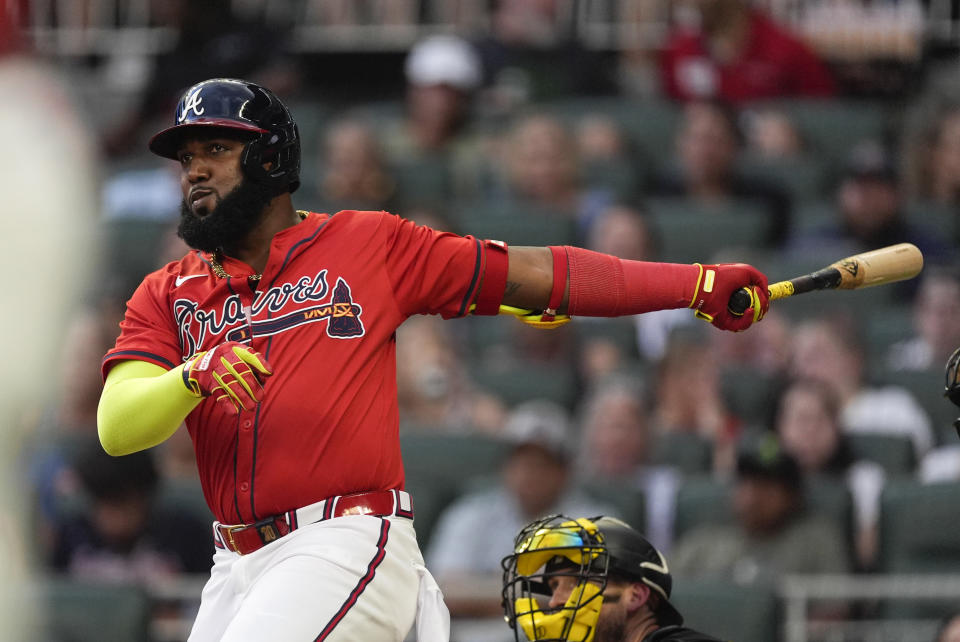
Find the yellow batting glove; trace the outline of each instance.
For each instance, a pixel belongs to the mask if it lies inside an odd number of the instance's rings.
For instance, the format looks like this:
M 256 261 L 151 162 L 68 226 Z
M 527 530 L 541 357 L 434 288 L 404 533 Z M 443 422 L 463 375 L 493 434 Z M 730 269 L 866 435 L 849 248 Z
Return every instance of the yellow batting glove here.
M 264 380 L 272 374 L 272 369 L 261 354 L 245 345 L 232 341 L 217 345 L 210 350 L 198 353 L 183 365 L 183 383 L 191 393 L 198 397 L 213 396 L 217 402 L 228 402 L 237 414 L 242 410 L 252 410 L 262 398 Z

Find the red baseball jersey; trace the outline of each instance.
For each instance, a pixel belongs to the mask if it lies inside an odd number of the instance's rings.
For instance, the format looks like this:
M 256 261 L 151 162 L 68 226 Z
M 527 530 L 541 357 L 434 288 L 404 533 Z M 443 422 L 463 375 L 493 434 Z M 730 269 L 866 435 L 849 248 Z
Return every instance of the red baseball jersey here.
M 248 523 L 339 494 L 403 487 L 404 477 L 399 443 L 394 330 L 410 315 L 435 312 L 447 318 L 465 315 L 479 285 L 484 249 L 478 240 L 435 231 L 383 212 L 344 211 L 334 215 L 310 213 L 304 221 L 275 235 L 263 276 L 254 289 L 249 284 L 250 266 L 228 257 L 222 265 L 231 278 L 217 278 L 205 253 L 193 252 L 146 277 L 128 303 L 119 338 L 104 360 L 103 373 L 120 360 L 138 359 L 172 369 L 195 353 L 231 339 L 249 344 L 266 357 L 275 374 L 266 380 L 264 400 L 253 410 L 231 415 L 226 406 L 207 397 L 185 420 L 195 448 L 204 494 L 216 518 L 225 523 Z
M 727 101 L 735 102 L 793 96 L 829 96 L 835 94 L 835 84 L 827 67 L 806 44 L 757 10 L 751 10 L 748 40 L 740 59 L 720 65 L 710 56 L 708 44 L 699 31 L 682 28 L 670 36 L 661 58 L 661 74 L 665 92 L 674 99 L 720 98 Z

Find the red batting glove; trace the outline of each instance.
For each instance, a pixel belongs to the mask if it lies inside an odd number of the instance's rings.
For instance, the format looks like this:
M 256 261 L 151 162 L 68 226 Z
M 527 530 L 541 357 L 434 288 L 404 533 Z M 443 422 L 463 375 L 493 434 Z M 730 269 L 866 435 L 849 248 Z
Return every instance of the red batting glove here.
M 739 263 L 708 265 L 694 264 L 700 267 L 700 275 L 690 307 L 695 309 L 695 315 L 721 329 L 735 331 L 742 331 L 763 318 L 769 307 L 768 281 L 765 275 L 750 265 Z M 744 287 L 750 294 L 751 304 L 742 315 L 735 315 L 728 310 L 731 294 Z
M 252 410 L 262 398 L 264 379 L 272 374 L 272 370 L 260 353 L 233 340 L 218 345 L 210 350 L 198 353 L 183 365 L 183 382 L 191 393 L 198 397 L 214 396 L 217 402 L 227 401 L 237 414 L 242 410 Z

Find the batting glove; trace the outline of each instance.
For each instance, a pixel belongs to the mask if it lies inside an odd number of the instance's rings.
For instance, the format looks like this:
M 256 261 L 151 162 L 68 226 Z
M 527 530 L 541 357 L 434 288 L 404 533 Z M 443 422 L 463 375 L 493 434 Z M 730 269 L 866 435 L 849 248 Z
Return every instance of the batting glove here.
M 739 263 L 707 265 L 696 264 L 700 269 L 700 275 L 690 307 L 695 309 L 695 316 L 706 321 L 723 330 L 742 331 L 763 318 L 769 307 L 768 281 L 765 275 L 750 265 Z M 750 306 L 741 314 L 734 314 L 728 308 L 731 295 L 743 287 L 750 295 Z
M 217 402 L 225 401 L 238 413 L 242 410 L 252 410 L 262 398 L 264 379 L 272 374 L 272 370 L 260 353 L 238 342 L 230 341 L 218 345 L 210 350 L 198 353 L 183 365 L 183 381 L 188 390 L 197 397 L 213 396 Z

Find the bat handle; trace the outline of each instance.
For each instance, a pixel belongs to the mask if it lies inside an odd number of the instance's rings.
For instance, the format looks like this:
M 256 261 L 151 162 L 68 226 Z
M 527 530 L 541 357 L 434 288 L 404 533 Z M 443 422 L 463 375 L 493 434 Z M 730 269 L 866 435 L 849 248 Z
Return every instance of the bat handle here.
M 751 296 L 749 291 L 745 288 L 741 288 L 732 294 L 728 302 L 728 311 L 735 316 L 742 316 L 751 303 Z
M 813 285 L 813 281 L 807 276 L 789 281 L 781 281 L 769 284 L 768 289 L 768 296 L 771 301 L 791 296 L 816 289 Z M 749 290 L 745 287 L 734 292 L 728 302 L 728 311 L 735 316 L 742 316 L 751 303 L 751 296 Z

